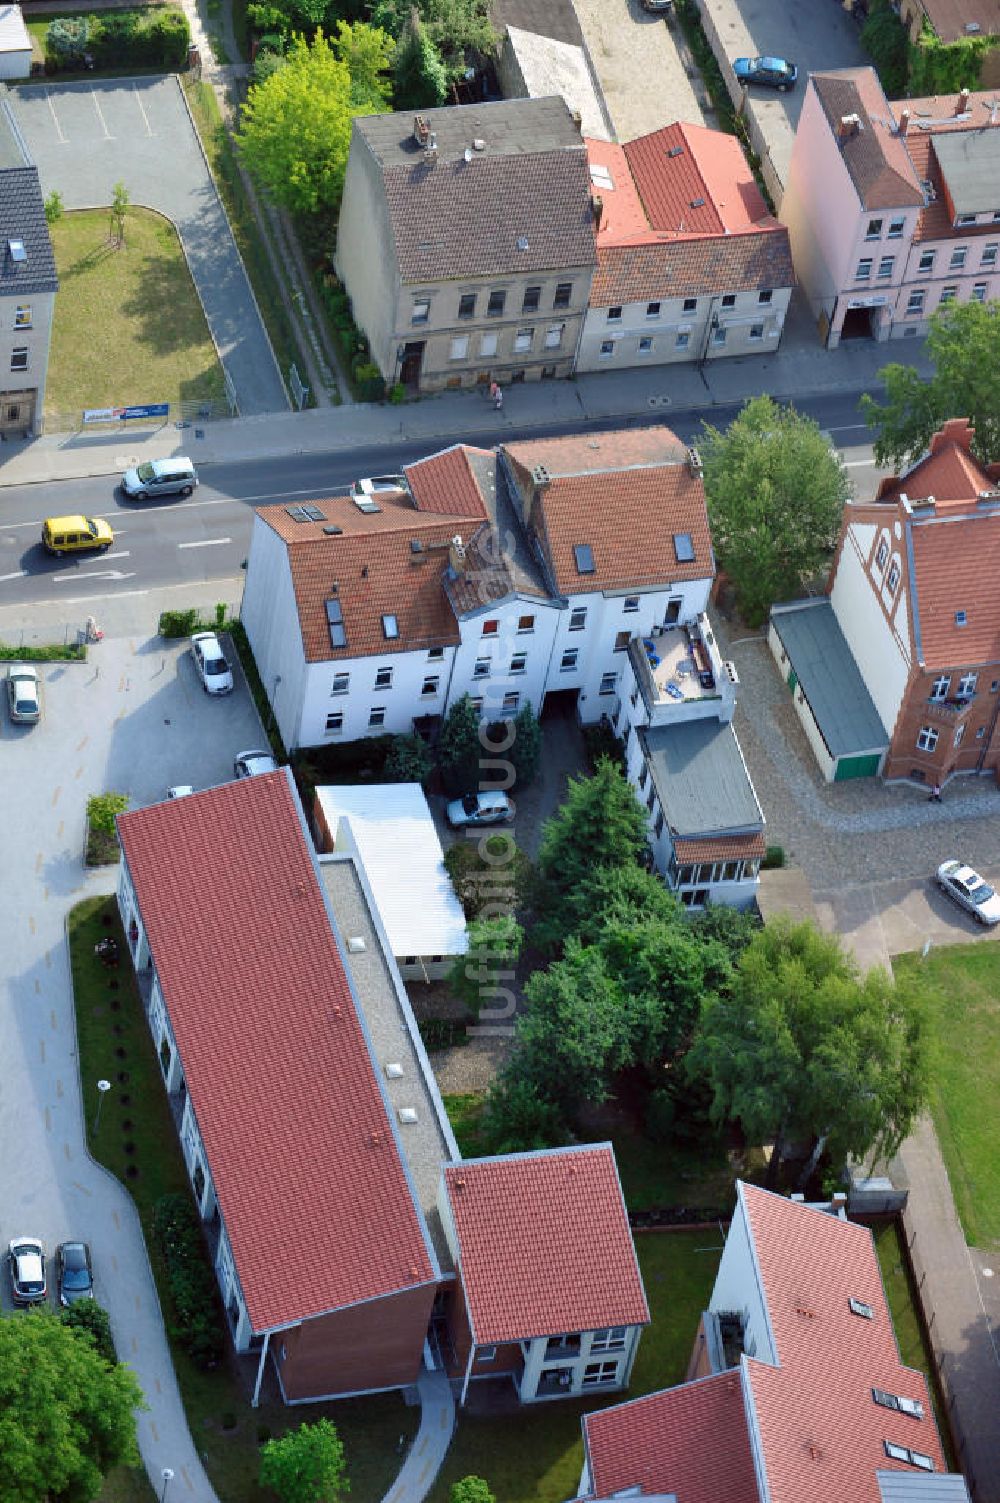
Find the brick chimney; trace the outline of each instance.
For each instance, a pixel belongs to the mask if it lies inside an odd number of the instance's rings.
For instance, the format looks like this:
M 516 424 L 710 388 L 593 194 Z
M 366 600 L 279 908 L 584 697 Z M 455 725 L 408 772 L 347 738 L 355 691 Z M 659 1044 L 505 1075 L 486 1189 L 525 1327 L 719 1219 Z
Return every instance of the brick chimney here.
M 898 126 L 898 133 L 905 137 L 907 133 L 911 113 L 909 109 L 904 108 L 900 112 Z
M 962 88 L 957 97 L 955 114 L 960 115 L 966 113 L 969 107 L 970 91 L 967 87 Z
M 839 132 L 840 139 L 845 140 L 860 133 L 861 123 L 859 115 L 855 113 L 851 113 L 841 117 L 840 121 Z
M 603 198 L 599 195 L 594 195 L 592 199 L 592 207 L 594 228 L 595 234 L 600 232 L 603 218 L 604 208 L 604 203 Z

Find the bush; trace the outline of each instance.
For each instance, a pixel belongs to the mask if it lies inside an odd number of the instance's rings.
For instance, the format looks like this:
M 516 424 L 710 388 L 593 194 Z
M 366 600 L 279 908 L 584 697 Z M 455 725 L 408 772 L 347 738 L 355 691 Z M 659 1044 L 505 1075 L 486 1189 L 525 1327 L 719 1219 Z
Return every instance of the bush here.
M 761 869 L 766 870 L 783 868 L 785 864 L 785 854 L 782 846 L 777 845 L 767 847 L 761 863 Z
M 44 210 L 46 221 L 49 225 L 56 223 L 62 217 L 64 210 L 62 195 L 54 188 L 46 197 L 44 203 Z
M 98 1352 L 110 1366 L 114 1366 L 118 1361 L 107 1311 L 93 1299 L 83 1299 L 72 1304 L 61 1311 L 60 1318 L 62 1324 L 84 1332 L 91 1338 Z
M 80 642 L 69 644 L 49 644 L 38 646 L 25 646 L 17 647 L 0 645 L 0 661 L 38 662 L 59 661 L 82 661 L 86 659 L 86 646 Z
M 906 91 L 908 70 L 909 42 L 906 26 L 894 11 L 889 0 L 873 0 L 868 17 L 861 31 L 861 42 L 874 64 L 884 91 L 889 99 L 900 98 Z
M 393 405 L 400 405 L 406 400 L 406 388 L 404 384 L 400 382 L 396 382 L 389 390 L 388 395 L 389 402 Z
M 187 637 L 202 628 L 204 624 L 199 610 L 195 608 L 184 610 L 168 610 L 161 613 L 158 625 L 158 633 L 162 638 L 173 639 Z
M 456 842 L 445 854 L 444 863 L 467 919 L 473 920 L 482 915 L 493 918 L 513 913 L 525 900 L 531 884 L 532 870 L 530 861 L 517 847 L 509 833 L 491 833 L 476 840 L 465 838 Z
M 506 913 L 494 917 L 477 919 L 469 924 L 468 936 L 469 946 L 467 954 L 456 957 L 449 974 L 451 990 L 477 1015 L 496 998 L 505 997 L 509 1001 L 512 996 L 509 984 L 514 978 L 516 965 L 523 947 L 524 931 L 511 914 Z
M 381 401 L 385 393 L 385 383 L 378 366 L 373 363 L 369 362 L 358 366 L 354 372 L 358 396 L 361 401 Z
M 110 792 L 100 795 L 94 795 L 89 798 L 87 804 L 87 818 L 91 829 L 114 836 L 116 827 L 115 822 L 116 816 L 128 809 L 129 795 Z
M 473 1018 L 469 1016 L 460 1018 L 430 1018 L 418 1020 L 418 1027 L 425 1049 L 436 1050 L 459 1046 L 469 1041 L 468 1027 Z
M 430 752 L 422 738 L 415 735 L 396 735 L 393 739 L 383 767 L 383 782 L 416 782 L 424 784 L 431 774 L 433 764 Z
M 625 770 L 625 756 L 623 743 L 615 733 L 608 717 L 603 717 L 599 722 L 583 727 L 584 746 L 591 770 L 596 771 L 598 762 L 605 757 Z
M 166 1264 L 173 1318 L 169 1332 L 187 1352 L 197 1366 L 203 1369 L 214 1367 L 223 1355 L 224 1343 L 218 1303 L 214 1293 L 214 1276 L 209 1264 L 196 1210 L 185 1194 L 173 1194 L 161 1198 L 154 1207 L 153 1232 Z
M 90 20 L 86 17 L 58 17 L 49 23 L 45 37 L 45 47 L 46 57 L 51 57 L 57 66 L 70 68 L 82 63 L 86 52 L 90 35 Z
M 55 18 L 46 30 L 46 65 L 48 70 L 79 69 L 84 63 L 85 54 L 89 54 L 99 69 L 142 67 L 162 69 L 179 69 L 186 65 L 190 40 L 190 30 L 182 9 L 164 6 L 152 12 L 137 10 L 114 11 L 95 15 Z

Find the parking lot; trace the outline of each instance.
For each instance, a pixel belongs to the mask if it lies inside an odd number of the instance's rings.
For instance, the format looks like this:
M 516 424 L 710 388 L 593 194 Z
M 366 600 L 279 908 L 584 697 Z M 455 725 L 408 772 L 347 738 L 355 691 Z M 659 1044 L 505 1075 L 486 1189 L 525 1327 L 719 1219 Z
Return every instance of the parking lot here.
M 677 121 L 704 124 L 707 98 L 697 70 L 689 77 L 677 45 L 679 23 L 643 11 L 638 0 L 574 0 L 578 19 L 619 141 L 623 143 Z
M 116 182 L 124 181 L 132 201 L 163 213 L 176 227 L 221 360 L 232 381 L 242 416 L 287 409 L 287 401 L 271 348 L 225 214 L 209 172 L 177 78 L 171 77 L 20 86 L 9 91 L 14 113 L 40 177 L 43 195 L 58 189 L 66 209 L 110 205 Z M 156 401 L 156 393 L 122 392 L 121 402 Z

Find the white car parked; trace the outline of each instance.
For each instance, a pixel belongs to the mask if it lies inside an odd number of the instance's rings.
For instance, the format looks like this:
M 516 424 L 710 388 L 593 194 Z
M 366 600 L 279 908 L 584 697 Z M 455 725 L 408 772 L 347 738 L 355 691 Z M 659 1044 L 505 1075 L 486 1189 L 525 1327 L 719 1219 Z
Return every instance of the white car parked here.
M 215 632 L 206 632 L 195 633 L 191 640 L 191 649 L 194 663 L 206 693 L 213 695 L 221 695 L 231 692 L 234 687 L 233 675 Z
M 237 779 L 243 779 L 276 771 L 278 764 L 270 753 L 263 750 L 248 750 L 240 753 L 236 756 L 234 764 L 234 772 Z
M 943 863 L 937 870 L 937 881 L 942 890 L 983 925 L 990 926 L 1000 923 L 1000 894 L 973 869 L 954 858 Z
M 10 719 L 15 723 L 31 724 L 40 721 L 40 700 L 38 671 L 30 665 L 11 664 L 7 674 L 7 688 Z

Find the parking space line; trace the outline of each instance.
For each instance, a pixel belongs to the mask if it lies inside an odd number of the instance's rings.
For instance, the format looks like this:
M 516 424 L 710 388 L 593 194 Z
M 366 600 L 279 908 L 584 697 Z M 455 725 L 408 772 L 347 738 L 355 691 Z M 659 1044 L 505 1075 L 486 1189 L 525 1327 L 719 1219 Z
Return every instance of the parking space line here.
M 151 128 L 137 88 L 137 84 L 133 83 L 132 87 L 135 98 L 143 118 L 144 123 L 146 127 L 146 133 L 151 138 L 154 134 Z
M 105 138 L 109 140 L 114 139 L 109 131 L 99 104 L 96 91 L 91 89 L 91 97 L 97 114 L 104 132 Z
M 221 537 L 223 538 L 208 539 L 178 543 L 178 549 L 187 549 L 230 544 L 232 540 L 230 537 Z
M 53 104 L 51 91 L 46 88 L 45 95 L 60 144 L 69 144 L 68 140 L 63 134 Z

